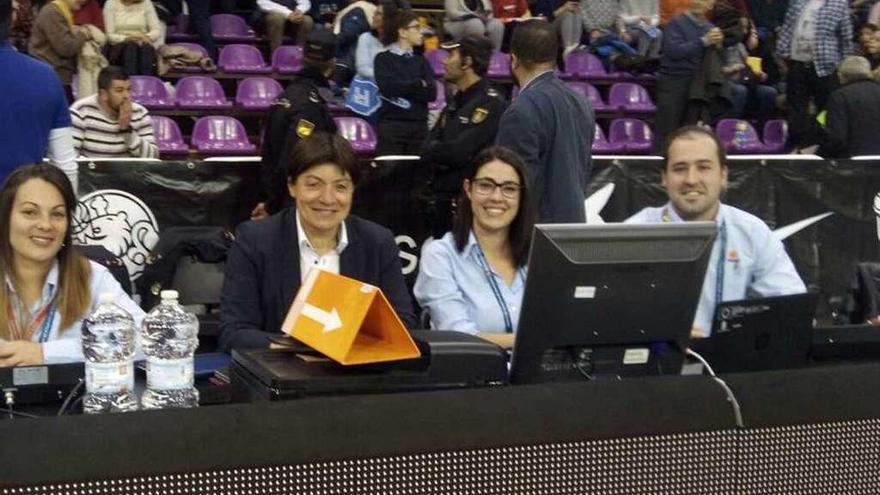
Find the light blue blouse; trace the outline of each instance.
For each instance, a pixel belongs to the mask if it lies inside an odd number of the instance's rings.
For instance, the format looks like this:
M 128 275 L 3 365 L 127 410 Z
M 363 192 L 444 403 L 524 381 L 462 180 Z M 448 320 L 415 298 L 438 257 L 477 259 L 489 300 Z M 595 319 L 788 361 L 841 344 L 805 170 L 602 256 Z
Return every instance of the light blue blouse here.
M 484 332 L 505 332 L 505 324 L 501 305 L 495 295 L 480 259 L 480 249 L 472 232 L 462 253 L 457 251 L 451 231 L 439 239 L 430 243 L 423 249 L 418 276 L 414 288 L 415 297 L 421 306 L 430 312 L 432 327 L 441 330 L 453 330 L 471 333 Z M 497 283 L 501 297 L 507 307 L 515 331 L 519 318 L 526 274 L 524 269 L 518 270 L 511 286 L 507 285 L 501 276 L 492 270 L 491 275 Z
M 84 361 L 81 343 L 81 330 L 82 318 L 77 320 L 69 327 L 65 329 L 60 329 L 61 317 L 56 308 L 49 334 L 47 340 L 42 345 L 45 364 L 49 364 Z M 91 295 L 91 304 L 83 317 L 95 309 L 98 304 L 99 295 L 104 292 L 109 292 L 116 295 L 116 304 L 131 314 L 138 332 L 145 314 L 143 310 L 127 295 L 108 269 L 97 263 L 90 261 L 91 269 L 90 287 Z M 31 310 L 31 314 L 35 315 L 51 301 L 57 289 L 59 272 L 57 261 L 50 270 L 43 288 L 41 299 L 35 303 Z M 39 331 L 33 337 L 33 342 L 39 342 Z

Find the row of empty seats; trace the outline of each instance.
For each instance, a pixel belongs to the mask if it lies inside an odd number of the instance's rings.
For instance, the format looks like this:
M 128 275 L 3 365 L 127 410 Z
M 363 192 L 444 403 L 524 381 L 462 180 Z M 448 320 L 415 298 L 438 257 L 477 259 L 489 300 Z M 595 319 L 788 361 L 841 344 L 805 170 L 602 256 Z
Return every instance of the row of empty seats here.
M 132 92 L 132 99 L 150 109 L 155 110 L 171 109 L 198 110 L 226 109 L 233 106 L 233 102 L 228 99 L 221 84 L 211 77 L 194 75 L 179 79 L 172 94 L 161 79 L 151 76 L 131 76 Z M 280 83 L 270 77 L 255 76 L 243 79 L 238 81 L 234 103 L 239 108 L 246 110 L 266 110 L 283 89 Z M 446 102 L 443 84 L 437 80 L 437 98 L 428 105 L 431 110 L 444 108 Z M 338 111 L 342 109 L 341 101 L 330 102 L 331 111 Z
M 254 155 L 258 149 L 249 139 L 244 125 L 237 119 L 227 116 L 207 116 L 198 119 L 193 128 L 193 132 L 190 140 L 195 151 L 204 156 L 217 155 Z M 168 156 L 189 154 L 190 149 L 184 140 L 180 129 L 174 120 L 163 116 L 152 116 L 152 121 L 155 139 L 161 155 Z M 355 117 L 336 117 L 335 120 L 341 135 L 350 141 L 358 154 L 372 154 L 376 147 L 376 135 L 372 127 L 365 120 Z
M 579 81 L 569 81 L 565 83 L 591 103 L 592 108 L 596 112 L 652 113 L 656 113 L 656 108 L 647 89 L 638 83 L 624 82 L 615 83 L 611 86 L 607 103 L 602 97 L 598 89 L 590 83 Z M 512 98 L 516 98 L 519 93 L 519 86 L 514 86 L 512 93 Z
M 230 44 L 223 47 L 219 54 L 217 65 L 223 72 L 233 74 L 268 74 L 274 72 L 281 74 L 292 74 L 298 72 L 302 65 L 302 47 L 286 45 L 277 48 L 272 55 L 271 65 L 267 64 L 261 51 L 253 45 L 241 44 Z M 171 45 L 200 53 L 204 58 L 208 56 L 207 50 L 201 45 L 196 43 L 176 43 Z M 203 68 L 196 66 L 188 66 L 176 70 L 180 72 L 186 72 L 190 73 L 205 72 Z
M 783 120 L 771 120 L 764 123 L 763 138 L 759 137 L 755 129 L 748 121 L 735 119 L 723 119 L 716 125 L 716 132 L 729 154 L 777 154 L 783 152 L 788 135 L 787 121 Z M 623 154 L 651 154 L 653 139 L 653 130 L 647 123 L 641 120 L 629 118 L 614 119 L 610 124 L 607 139 L 600 125 L 596 125 L 594 141 L 592 147 L 593 153 L 606 155 Z M 737 136 L 737 126 L 742 134 Z
M 256 43 L 260 39 L 241 16 L 230 14 L 215 14 L 210 17 L 210 21 L 212 37 L 218 42 L 247 43 Z M 187 41 L 196 39 L 196 35 L 188 33 L 189 23 L 189 16 L 184 14 L 177 16 L 176 21 L 173 25 L 169 26 L 166 36 L 167 41 Z
M 557 70 L 557 75 L 565 80 L 604 81 L 652 81 L 656 79 L 653 75 L 646 74 L 634 75 L 626 72 L 608 71 L 601 60 L 596 55 L 580 49 L 568 55 L 565 60 L 564 70 Z M 488 69 L 487 76 L 494 79 L 508 79 L 512 77 L 510 66 L 510 55 L 502 52 L 493 52 Z M 439 77 L 445 73 L 443 63 L 449 54 L 446 50 L 439 49 L 428 51 L 425 55 L 434 71 L 435 75 Z

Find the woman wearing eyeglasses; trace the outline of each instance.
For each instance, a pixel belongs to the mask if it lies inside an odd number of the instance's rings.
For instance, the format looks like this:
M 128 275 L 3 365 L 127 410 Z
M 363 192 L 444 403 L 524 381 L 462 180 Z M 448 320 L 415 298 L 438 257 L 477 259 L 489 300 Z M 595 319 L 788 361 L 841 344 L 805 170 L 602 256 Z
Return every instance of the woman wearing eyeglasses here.
M 422 144 L 427 136 L 428 104 L 436 99 L 436 90 L 433 70 L 425 57 L 414 52 L 414 48 L 422 45 L 423 39 L 419 20 L 411 10 L 401 10 L 391 17 L 386 17 L 383 28 L 383 43 L 389 46 L 386 50 L 376 55 L 374 62 L 374 76 L 383 101 L 378 114 L 377 144 L 376 155 L 420 155 Z
M 429 312 L 433 328 L 473 333 L 506 347 L 512 346 L 522 300 L 534 213 L 524 161 L 514 152 L 504 147 L 491 147 L 481 152 L 466 175 L 452 230 L 424 248 L 414 292 L 419 304 Z
M 287 187 L 295 205 L 265 219 L 246 222 L 239 226 L 234 244 L 228 254 L 221 296 L 221 329 L 219 344 L 221 349 L 268 347 L 273 336 L 279 336 L 283 321 L 302 282 L 314 266 L 371 284 L 382 290 L 406 327 L 413 328 L 415 323 L 411 300 L 404 281 L 397 245 L 392 234 L 387 228 L 349 214 L 359 174 L 358 163 L 350 144 L 338 134 L 315 132 L 309 138 L 300 140 L 290 153 Z

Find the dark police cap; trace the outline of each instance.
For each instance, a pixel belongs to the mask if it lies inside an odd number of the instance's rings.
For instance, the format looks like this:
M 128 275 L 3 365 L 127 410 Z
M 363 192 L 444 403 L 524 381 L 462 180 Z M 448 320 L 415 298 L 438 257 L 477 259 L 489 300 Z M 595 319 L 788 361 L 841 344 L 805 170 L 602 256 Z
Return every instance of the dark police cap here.
M 315 28 L 309 35 L 305 44 L 303 53 L 306 58 L 319 61 L 327 61 L 331 60 L 335 57 L 337 46 L 337 38 L 330 30 L 319 28 Z
M 441 48 L 448 50 L 458 49 L 461 57 L 469 56 L 475 61 L 482 61 L 484 66 L 489 62 L 492 52 L 492 45 L 488 38 L 482 35 L 468 35 L 463 37 L 459 40 L 442 44 Z

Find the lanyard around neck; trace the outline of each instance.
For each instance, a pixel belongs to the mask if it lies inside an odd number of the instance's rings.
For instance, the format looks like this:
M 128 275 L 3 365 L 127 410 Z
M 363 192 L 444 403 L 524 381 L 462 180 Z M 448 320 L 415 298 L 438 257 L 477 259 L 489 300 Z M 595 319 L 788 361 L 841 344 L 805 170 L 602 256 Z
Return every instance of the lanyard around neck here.
M 503 297 L 498 283 L 489 266 L 481 247 L 480 247 L 478 242 L 476 246 L 477 252 L 477 258 L 482 268 L 501 311 L 504 320 L 505 330 L 508 334 L 513 332 L 513 327 L 512 320 L 509 309 Z
M 722 219 L 718 228 L 719 230 L 718 237 L 720 248 L 719 256 L 716 265 L 715 298 L 716 304 L 722 302 L 724 288 L 725 268 L 725 261 L 727 249 L 727 232 L 726 223 Z M 667 209 L 665 206 L 661 213 L 661 220 L 666 223 L 673 221 Z
M 35 334 L 37 335 L 37 342 L 44 343 L 48 341 L 49 336 L 55 316 L 55 310 L 57 297 L 57 293 L 49 302 L 49 303 L 40 310 L 23 332 L 20 327 L 20 321 L 16 314 L 11 301 L 7 305 L 6 311 L 10 334 L 15 340 L 21 340 L 32 341 Z M 19 300 L 18 304 L 23 306 L 23 302 Z M 26 311 L 28 308 L 21 308 Z

